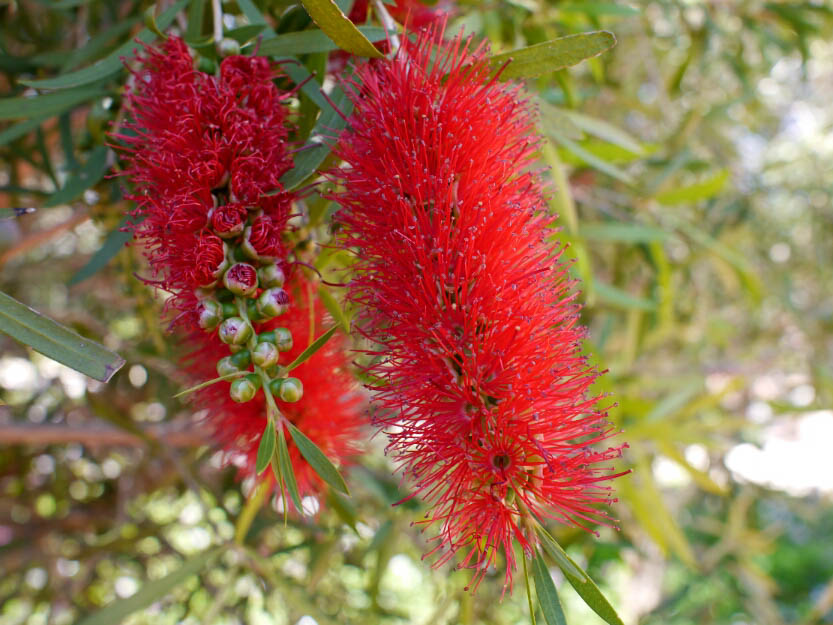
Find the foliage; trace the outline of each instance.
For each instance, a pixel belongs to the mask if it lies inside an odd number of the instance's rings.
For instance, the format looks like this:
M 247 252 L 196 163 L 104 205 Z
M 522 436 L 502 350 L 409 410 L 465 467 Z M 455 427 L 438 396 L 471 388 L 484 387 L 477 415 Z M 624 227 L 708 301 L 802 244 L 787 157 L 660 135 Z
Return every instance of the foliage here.
M 539 157 L 554 182 L 549 200 L 581 286 L 589 352 L 603 370 L 599 391 L 611 393 L 610 419 L 626 433 L 630 474 L 616 483 L 621 531 L 603 530 L 600 539 L 556 525 L 549 529 L 575 564 L 583 566 L 628 623 L 825 622 L 831 618 L 832 572 L 823 543 L 830 518 L 830 498 L 794 497 L 749 485 L 727 466 L 726 453 L 740 442 L 760 442 L 762 418 L 786 423 L 833 401 L 831 294 L 830 145 L 817 138 L 833 124 L 829 111 L 833 50 L 823 35 L 833 28 L 833 11 L 821 3 L 765 2 L 707 3 L 660 0 L 628 3 L 493 0 L 460 2 L 453 23 L 489 40 L 497 60 L 566 36 L 606 30 L 616 35 L 617 46 L 572 68 L 523 73 L 547 140 Z M 45 314 L 128 362 L 106 385 L 85 378 L 2 336 L 0 372 L 0 479 L 0 623 L 72 622 L 130 595 L 137 610 L 126 622 L 296 622 L 305 614 L 319 622 L 526 623 L 530 612 L 522 591 L 496 605 L 503 576 L 491 571 L 475 596 L 463 592 L 470 572 L 430 568 L 419 561 L 426 539 L 411 523 L 422 511 L 414 499 L 392 508 L 406 494 L 374 438 L 370 451 L 346 477 L 351 497 L 330 491 L 319 516 L 284 519 L 284 504 L 233 480 L 194 423 L 186 398 L 173 397 L 190 383 L 173 364 L 182 350 L 159 325 L 160 298 L 132 277 L 146 272 L 140 252 L 124 247 L 122 183 L 104 174 L 117 162 L 104 137 L 111 124 L 120 124 L 126 74 L 119 57 L 173 27 L 211 64 L 216 62 L 210 1 L 186 0 L 174 3 L 21 0 L 0 5 L 0 290 Z M 304 2 L 317 22 L 299 5 L 277 0 L 239 0 L 223 4 L 230 39 L 279 59 L 299 93 L 292 101 L 295 142 L 303 147 L 283 183 L 298 188 L 332 162 L 326 137 L 342 127 L 343 93 L 324 79 L 328 54 L 338 47 L 371 54 L 364 43 L 385 32 L 378 20 L 353 27 L 314 11 L 352 4 Z M 332 206 L 318 191 L 304 199 L 297 243 L 327 282 L 340 283 L 350 259 L 327 247 Z M 555 585 L 568 622 L 600 623 L 553 566 Z M 342 308 L 340 289 L 320 283 L 320 293 L 336 322 L 348 329 L 353 312 Z M 148 580 L 158 595 L 133 594 Z M 571 583 L 569 560 L 554 557 Z M 531 577 L 544 575 L 536 558 Z M 538 595 L 555 594 L 539 582 Z

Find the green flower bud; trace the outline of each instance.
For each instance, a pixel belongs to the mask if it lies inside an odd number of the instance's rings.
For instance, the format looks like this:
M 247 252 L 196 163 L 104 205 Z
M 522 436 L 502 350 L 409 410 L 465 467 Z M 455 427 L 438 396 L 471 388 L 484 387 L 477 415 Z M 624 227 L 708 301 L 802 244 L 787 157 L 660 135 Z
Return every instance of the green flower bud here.
M 291 350 L 293 346 L 293 338 L 289 328 L 279 327 L 274 330 L 275 338 L 274 342 L 280 352 L 286 352 Z
M 224 38 L 218 43 L 217 48 L 218 54 L 222 57 L 237 55 L 239 55 L 241 50 L 239 42 L 230 38 Z
M 231 357 L 231 361 L 239 370 L 243 370 L 248 369 L 251 364 L 251 356 L 250 351 L 244 348 L 237 352 Z
M 249 339 L 253 332 L 251 325 L 239 317 L 231 317 L 222 322 L 219 329 L 219 337 L 225 343 L 233 345 L 244 345 Z
M 277 363 L 279 355 L 278 349 L 273 343 L 267 342 L 259 342 L 252 353 L 252 360 L 257 366 L 265 368 L 270 367 Z
M 217 362 L 216 370 L 219 376 L 225 376 L 240 371 L 241 369 L 235 365 L 231 357 L 224 357 Z
M 262 385 L 262 381 L 260 376 L 255 373 L 251 373 L 247 375 L 246 374 L 245 378 L 254 385 L 256 389 L 260 389 Z
M 247 297 L 254 295 L 258 286 L 257 274 L 256 270 L 252 265 L 245 263 L 236 263 L 229 268 L 225 273 L 223 277 L 223 282 L 226 288 L 236 295 Z
M 231 302 L 222 302 L 222 314 L 224 318 L 234 317 L 238 315 L 238 311 L 237 307 L 233 301 Z
M 281 288 L 274 287 L 264 291 L 259 297 L 257 301 L 257 307 L 262 316 L 266 318 L 272 318 L 285 313 L 289 305 L 289 295 Z
M 257 309 L 256 300 L 252 299 L 246 300 L 247 310 L 247 314 L 248 318 L 252 321 L 259 321 L 263 319 L 260 313 Z
M 244 403 L 253 399 L 257 391 L 256 387 L 248 377 L 243 377 L 232 381 L 230 388 L 230 396 L 235 402 Z
M 298 378 L 289 377 L 284 379 L 274 380 L 270 383 L 270 390 L 279 397 L 282 401 L 289 402 L 297 402 L 303 397 L 303 386 L 301 382 Z
M 274 263 L 262 267 L 258 269 L 258 276 L 261 286 L 265 288 L 282 287 L 285 282 L 285 275 L 279 264 Z
M 222 311 L 222 306 L 215 299 L 205 299 L 200 302 L 198 309 L 198 322 L 200 327 L 206 331 L 210 331 L 217 327 L 223 318 Z

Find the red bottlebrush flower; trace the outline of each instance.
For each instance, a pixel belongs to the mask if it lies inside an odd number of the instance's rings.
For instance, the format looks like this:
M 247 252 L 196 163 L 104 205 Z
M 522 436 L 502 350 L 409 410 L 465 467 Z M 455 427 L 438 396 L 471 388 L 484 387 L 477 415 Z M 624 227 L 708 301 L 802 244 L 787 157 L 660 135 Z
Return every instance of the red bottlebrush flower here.
M 336 335 L 307 361 L 293 370 L 291 375 L 302 380 L 304 391 L 300 402 L 288 403 L 276 399 L 280 411 L 305 434 L 337 465 L 346 466 L 359 451 L 356 443 L 364 420 L 362 412 L 363 400 L 353 376 L 349 373 L 343 337 Z M 241 477 L 255 477 L 255 461 L 260 438 L 266 425 L 266 407 L 263 392 L 259 391 L 254 400 L 238 404 L 229 397 L 229 382 L 220 382 L 194 393 L 195 406 L 206 409 L 206 421 L 214 431 L 214 438 L 225 451 L 228 460 L 237 459 Z M 285 365 L 295 359 L 315 337 L 310 337 L 310 306 L 314 306 L 316 334 L 323 332 L 324 312 L 309 284 L 296 275 L 289 283 L 293 304 L 285 314 L 278 318 L 255 326 L 258 334 L 281 326 L 289 329 L 294 340 L 293 349 L 281 353 L 279 363 Z M 217 361 L 228 354 L 227 347 L 215 335 L 210 337 L 198 330 L 189 337 L 194 350 L 185 360 L 186 369 L 196 382 L 216 377 L 215 366 Z M 301 495 L 316 495 L 325 492 L 325 485 L 301 456 L 286 432 L 290 455 Z M 271 480 L 271 470 L 259 477 Z
M 279 229 L 270 217 L 264 215 L 256 218 L 246 233 L 244 248 L 255 257 L 261 259 L 274 259 L 279 258 L 285 255 L 284 248 L 280 237 L 281 229 Z
M 341 244 L 358 252 L 349 297 L 359 306 L 361 331 L 378 344 L 369 373 L 381 380 L 374 389 L 378 426 L 388 431 L 390 451 L 419 496 L 432 505 L 425 523 L 436 528 L 438 564 L 464 551 L 461 565 L 475 569 L 475 587 L 501 552 L 506 560 L 506 585 L 511 588 L 515 540 L 531 556 L 535 543 L 534 527 L 538 520 L 551 519 L 583 527 L 611 519 L 594 505 L 613 502 L 607 481 L 616 476 L 603 464 L 620 455 L 622 446 L 605 449 L 595 446 L 613 434 L 589 389 L 598 375 L 579 351 L 586 330 L 579 325 L 575 290 L 559 254 L 547 240 L 552 234 L 540 183 L 530 171 L 536 146 L 533 114 L 519 87 L 498 82 L 483 51 L 459 36 L 433 53 L 441 32 L 428 30 L 414 41 L 402 36 L 402 52 L 392 60 L 367 63 L 357 68 L 352 99 L 356 108 L 335 152 L 347 165 L 333 174 L 344 190 L 338 195 Z
M 452 2 L 445 0 L 428 5 L 418 0 L 396 0 L 395 5 L 387 5 L 386 7 L 392 17 L 402 24 L 407 23 L 409 27 L 415 29 L 428 26 L 447 18 L 451 12 Z M 364 23 L 367 18 L 370 0 L 356 0 L 348 17 L 355 23 Z
M 135 188 L 129 199 L 136 201 L 134 235 L 143 245 L 155 278 L 152 283 L 174 294 L 169 305 L 188 314 L 179 317 L 177 321 L 192 328 L 197 322 L 197 302 L 192 289 L 212 283 L 221 260 L 216 255 L 223 245 L 212 232 L 229 239 L 243 233 L 248 217 L 246 209 L 263 209 L 270 218 L 280 204 L 283 217 L 275 220 L 270 236 L 276 240 L 286 226 L 292 195 L 282 192 L 273 197 L 264 194 L 282 190 L 279 179 L 293 164 L 287 149 L 285 94 L 280 93 L 271 80 L 278 71 L 268 60 L 258 57 L 233 56 L 222 60 L 220 78 L 196 71 L 187 47 L 181 39 L 171 36 L 158 48 L 146 46 L 126 99 L 128 117 L 123 134 L 116 134 L 128 165 L 125 172 Z

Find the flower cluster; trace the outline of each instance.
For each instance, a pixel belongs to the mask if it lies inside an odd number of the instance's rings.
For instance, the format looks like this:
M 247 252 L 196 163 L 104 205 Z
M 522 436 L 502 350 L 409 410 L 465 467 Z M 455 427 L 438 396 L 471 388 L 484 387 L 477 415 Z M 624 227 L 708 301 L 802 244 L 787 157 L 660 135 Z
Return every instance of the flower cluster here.
M 208 409 L 208 417 L 219 443 L 247 458 L 241 474 L 254 474 L 253 450 L 267 423 L 294 423 L 337 462 L 344 462 L 352 450 L 358 427 L 357 401 L 352 395 L 337 341 L 298 369 L 288 378 L 283 368 L 312 341 L 310 319 L 320 328 L 323 314 L 310 300 L 308 285 L 299 276 L 286 280 L 291 271 L 285 239 L 293 196 L 283 191 L 279 178 L 293 165 L 287 150 L 286 96 L 272 83 L 277 71 L 266 58 L 231 56 L 223 60 L 217 77 L 197 71 L 186 44 L 171 36 L 159 48 L 147 47 L 133 76 L 126 103 L 128 118 L 122 133 L 112 135 L 120 141 L 133 191 L 128 197 L 135 201 L 133 233 L 143 245 L 154 278 L 147 281 L 172 294 L 165 304 L 176 311 L 173 326 L 186 333 L 194 355 L 186 367 L 199 383 L 220 376 L 231 378 L 201 390 L 196 402 Z M 293 445 L 289 451 L 301 490 L 313 494 L 321 483 Z M 281 414 L 267 414 L 267 394 L 276 402 Z
M 331 174 L 343 190 L 333 197 L 342 206 L 337 216 L 343 246 L 356 250 L 357 262 L 349 293 L 360 312 L 360 330 L 377 345 L 367 372 L 375 378 L 376 424 L 388 431 L 390 451 L 419 496 L 431 505 L 425 523 L 437 529 L 437 564 L 463 550 L 461 565 L 475 570 L 475 587 L 502 552 L 506 562 L 506 584 L 511 586 L 516 541 L 530 557 L 535 547 L 535 530 L 540 520 L 551 519 L 583 527 L 610 519 L 594 505 L 612 501 L 606 481 L 616 476 L 603 464 L 620 455 L 622 447 L 600 448 L 596 446 L 613 434 L 590 389 L 598 374 L 580 353 L 584 330 L 579 324 L 575 290 L 560 255 L 549 242 L 552 220 L 546 213 L 539 180 L 529 170 L 536 150 L 531 105 L 521 97 L 520 87 L 499 82 L 482 48 L 474 49 L 461 35 L 434 50 L 443 33 L 428 29 L 413 40 L 405 37 L 398 57 L 359 66 L 353 85 L 354 112 L 335 152 L 347 165 Z

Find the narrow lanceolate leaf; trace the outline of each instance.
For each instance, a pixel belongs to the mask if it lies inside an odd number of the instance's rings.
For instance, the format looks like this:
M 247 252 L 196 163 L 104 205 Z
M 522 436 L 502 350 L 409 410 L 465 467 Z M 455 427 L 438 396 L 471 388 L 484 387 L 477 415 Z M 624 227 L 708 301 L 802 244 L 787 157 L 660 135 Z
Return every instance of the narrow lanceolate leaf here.
M 357 55 L 373 58 L 380 58 L 384 56 L 353 23 L 346 17 L 333 0 L 302 0 L 303 5 L 315 23 L 342 49 Z
M 13 124 L 0 132 L 0 146 L 3 146 L 31 132 L 39 127 L 49 116 L 40 116 Z
M 69 177 L 63 187 L 52 194 L 44 201 L 44 207 L 51 207 L 72 202 L 101 180 L 108 168 L 107 161 L 108 148 L 104 146 L 97 146 L 90 155 L 84 166 L 73 175 Z
M 349 491 L 343 478 L 333 464 L 314 442 L 313 442 L 294 425 L 289 424 L 289 431 L 296 446 L 301 454 L 319 476 L 334 489 L 342 493 L 349 495 Z
M 642 310 L 650 312 L 657 308 L 656 302 L 647 298 L 634 295 L 624 290 L 612 285 L 595 280 L 594 284 L 596 296 L 603 302 L 612 306 L 628 310 L 631 309 Z
M 286 366 L 285 371 L 290 371 L 307 360 L 326 344 L 327 342 L 338 328 L 338 326 L 333 326 L 323 334 L 320 336 L 301 353 L 293 362 Z
M 300 514 L 304 513 L 293 468 L 291 462 L 283 428 L 279 425 L 280 429 L 277 438 L 277 444 L 275 452 L 273 455 L 273 463 L 276 456 L 281 475 L 294 505 L 296 509 Z
M 109 233 L 101 246 L 92 256 L 84 266 L 73 275 L 69 282 L 70 287 L 91 277 L 109 263 L 112 258 L 116 256 L 132 238 L 132 233 L 121 230 L 127 225 L 128 217 L 124 217 L 116 228 Z
M 593 581 L 557 544 L 546 532 L 539 531 L 539 535 L 542 539 L 542 545 L 553 558 L 569 582 L 590 608 L 610 625 L 624 625 L 621 619 Z M 560 554 L 556 557 L 551 550 L 554 544 Z
M 192 576 L 200 573 L 208 567 L 227 547 L 221 546 L 188 558 L 179 569 L 161 578 L 148 582 L 134 594 L 127 598 L 114 601 L 100 610 L 78 621 L 75 625 L 110 625 L 121 622 L 130 615 L 151 605 L 167 596 L 175 588 Z
M 113 76 L 123 69 L 122 58 L 131 56 L 134 49 L 142 47 L 135 40 L 137 39 L 144 43 L 149 43 L 157 37 L 149 28 L 144 28 L 135 38 L 133 37 L 104 58 L 88 67 L 53 78 L 37 80 L 21 80 L 20 82 L 26 85 L 42 89 L 62 89 L 90 84 Z M 191 0 L 179 0 L 163 12 L 156 21 L 156 25 L 160 31 L 167 28 L 173 21 L 177 13 L 188 4 Z
M 729 179 L 729 171 L 724 169 L 720 171 L 704 181 L 687 186 L 668 190 L 658 194 L 655 196 L 656 200 L 665 205 L 675 205 L 691 203 L 709 199 L 715 196 L 722 191 Z
M 71 109 L 84 102 L 94 99 L 103 95 L 103 90 L 92 88 L 84 88 L 28 97 L 17 97 L 0 99 L 0 120 L 15 119 L 27 119 L 42 118 L 60 114 Z M 39 125 L 34 123 L 33 128 Z
M 352 102 L 344 91 L 337 87 L 332 93 L 330 98 L 332 102 L 327 104 L 311 133 L 310 139 L 304 147 L 295 158 L 294 167 L 281 178 L 281 182 L 286 190 L 292 190 L 316 172 L 331 151 L 331 146 L 326 138 L 333 139 L 346 124 L 345 118 L 351 114 L 353 106 Z
M 258 54 L 265 56 L 284 56 L 333 51 L 340 48 L 323 30 L 306 30 L 283 34 L 263 42 L 260 47 Z M 357 26 L 357 30 L 369 41 L 380 41 L 386 39 L 386 31 L 382 28 L 375 26 Z
M 322 286 L 318 290 L 319 297 L 332 317 L 348 335 L 350 331 L 350 320 L 348 316 L 345 312 L 341 304 L 329 291 L 326 287 Z
M 635 244 L 639 243 L 662 242 L 669 238 L 669 233 L 658 227 L 634 223 L 618 222 L 610 222 L 582 223 L 579 228 L 579 233 L 585 240 L 606 241 Z
M 268 420 L 259 445 L 256 458 L 256 471 L 259 476 L 268 466 L 275 450 L 276 437 L 274 424 Z
M 95 379 L 106 383 L 126 362 L 117 354 L 108 350 L 99 344 L 82 337 L 68 328 L 42 315 L 0 291 L 0 330 L 18 341 L 31 347 L 42 354 Z
M 539 603 L 547 625 L 566 625 L 566 621 L 555 586 L 547 566 L 540 553 L 537 552 L 532 564 L 533 568 L 533 576 Z
M 495 70 L 501 67 L 508 61 L 512 60 L 501 74 L 501 80 L 536 77 L 574 65 L 584 60 L 598 55 L 614 46 L 616 42 L 614 35 L 606 30 L 568 36 L 493 56 L 491 62 Z

